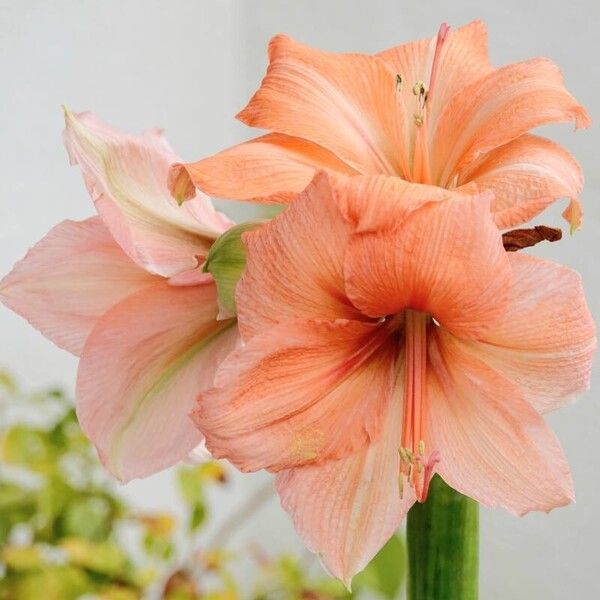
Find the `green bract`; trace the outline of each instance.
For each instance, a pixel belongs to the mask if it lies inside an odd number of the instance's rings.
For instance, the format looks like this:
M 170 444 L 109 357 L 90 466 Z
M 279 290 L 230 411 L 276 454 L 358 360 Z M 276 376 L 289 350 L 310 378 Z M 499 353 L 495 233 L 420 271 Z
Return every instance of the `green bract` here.
M 209 251 L 203 271 L 211 274 L 215 280 L 218 293 L 219 315 L 220 320 L 236 316 L 235 289 L 245 267 L 246 261 L 246 252 L 242 237 L 245 232 L 251 231 L 268 222 L 264 219 L 258 219 L 240 224 L 229 229 L 215 241 Z

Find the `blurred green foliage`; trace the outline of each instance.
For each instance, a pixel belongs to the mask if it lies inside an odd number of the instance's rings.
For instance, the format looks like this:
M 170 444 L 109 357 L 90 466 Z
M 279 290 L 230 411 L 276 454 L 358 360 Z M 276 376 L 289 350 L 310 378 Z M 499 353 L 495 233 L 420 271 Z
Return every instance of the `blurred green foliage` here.
M 222 463 L 212 462 L 177 469 L 176 479 L 185 517 L 181 524 L 168 514 L 139 514 L 120 497 L 115 484 L 100 465 L 95 452 L 79 428 L 72 403 L 59 389 L 24 395 L 7 374 L 0 371 L 0 600 L 74 600 L 78 598 L 109 600 L 131 600 L 148 597 L 169 600 L 349 600 L 355 598 L 397 599 L 404 582 L 405 548 L 401 537 L 394 536 L 364 571 L 354 579 L 352 594 L 304 558 L 291 555 L 270 556 L 254 545 L 244 558 L 253 560 L 254 581 L 241 583 L 235 575 L 236 566 L 242 558 L 226 548 L 207 546 L 204 537 L 210 515 L 209 490 L 227 483 L 227 473 Z M 252 518 L 253 509 L 248 506 L 231 522 L 233 527 Z

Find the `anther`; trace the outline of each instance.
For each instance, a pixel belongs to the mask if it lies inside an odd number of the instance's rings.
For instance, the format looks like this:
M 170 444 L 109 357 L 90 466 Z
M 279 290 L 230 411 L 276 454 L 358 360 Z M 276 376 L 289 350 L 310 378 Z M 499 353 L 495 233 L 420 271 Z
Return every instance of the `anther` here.
M 424 96 L 426 92 L 426 89 L 423 81 L 418 80 L 413 87 L 412 91 L 415 96 L 420 97 Z
M 401 87 L 402 85 L 403 79 L 401 74 L 396 74 L 396 89 L 399 93 L 401 91 Z

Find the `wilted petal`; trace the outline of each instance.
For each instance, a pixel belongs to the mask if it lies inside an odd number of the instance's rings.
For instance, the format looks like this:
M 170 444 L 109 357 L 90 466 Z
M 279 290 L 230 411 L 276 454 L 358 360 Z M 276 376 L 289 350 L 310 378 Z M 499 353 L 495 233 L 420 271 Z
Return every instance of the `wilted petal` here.
M 467 166 L 461 173 L 459 181 L 475 182 L 480 190 L 490 190 L 495 194 L 491 206 L 497 225 L 501 228 L 513 227 L 524 223 L 534 217 L 555 200 L 561 198 L 576 200 L 583 187 L 583 176 L 581 168 L 569 152 L 550 140 L 531 135 L 524 135 L 486 154 L 480 159 Z
M 65 142 L 72 162 L 79 165 L 97 209 L 115 239 L 127 254 L 142 267 L 152 273 L 169 276 L 194 268 L 198 263 L 197 256 L 205 255 L 213 240 L 232 224 L 225 216 L 215 211 L 208 197 L 199 194 L 181 206 L 172 198 L 167 183 L 170 164 L 179 160 L 169 147 L 159 131 L 151 130 L 140 136 L 133 136 L 121 133 L 102 123 L 91 113 L 74 114 L 66 112 Z
M 476 342 L 458 342 L 462 347 L 501 373 L 520 387 L 525 397 L 538 412 L 546 412 L 557 408 L 588 388 L 592 361 L 596 345 L 594 324 L 586 304 L 580 276 L 570 269 L 541 259 L 523 254 L 510 254 L 513 271 L 511 298 L 506 311 L 491 330 L 485 333 L 481 340 Z
M 219 368 L 214 389 L 201 395 L 193 420 L 205 435 L 207 447 L 216 458 L 226 458 L 243 471 L 255 471 L 260 469 L 279 470 L 345 456 L 378 438 L 393 387 L 396 352 L 392 345 L 386 343 L 387 334 L 376 325 L 347 321 L 333 323 L 299 322 L 283 323 L 251 339 L 240 349 L 230 355 Z
M 355 170 L 339 159 L 335 155 L 316 144 L 300 138 L 279 134 L 269 134 L 229 148 L 215 155 L 191 164 L 172 166 L 172 172 L 179 172 L 188 176 L 198 188 L 211 195 L 234 200 L 251 200 L 265 202 L 289 202 L 309 184 L 317 170 L 324 170 L 344 173 L 349 175 L 356 174 Z
M 476 358 L 463 351 L 451 334 L 438 330 L 437 334 L 430 336 L 429 355 L 431 367 L 428 378 L 429 412 L 429 437 L 431 445 L 440 450 L 441 458 L 436 470 L 451 487 L 489 507 L 502 507 L 518 515 L 534 510 L 548 511 L 574 500 L 573 486 L 568 464 L 558 441 L 541 416 L 523 397 L 520 388 Z
M 360 451 L 340 460 L 327 462 L 321 465 L 301 467 L 279 473 L 276 484 L 283 508 L 292 515 L 296 529 L 307 547 L 320 555 L 325 566 L 330 573 L 341 580 L 349 587 L 354 574 L 362 570 L 393 534 L 415 500 L 413 489 L 407 486 L 401 499 L 399 489 L 399 460 L 398 449 L 401 424 L 400 402 L 395 402 L 386 416 L 386 427 L 381 439 Z
M 346 256 L 345 273 L 347 294 L 355 305 L 371 317 L 382 317 L 411 309 L 431 314 L 444 326 L 464 337 L 476 337 L 493 326 L 495 319 L 502 313 L 508 300 L 511 272 L 509 262 L 501 242 L 501 237 L 489 214 L 489 198 L 479 196 L 467 197 L 458 196 L 450 200 L 428 203 L 415 210 L 395 229 L 358 234 L 353 237 Z
M 175 287 L 164 281 L 129 296 L 110 310 L 97 322 L 83 350 L 77 381 L 77 413 L 83 429 L 95 445 L 105 466 L 116 476 L 124 481 L 149 475 L 184 459 L 203 438 L 189 418 L 197 393 L 212 385 L 217 365 L 236 346 L 237 332 L 234 321 L 218 322 L 216 289 L 213 283 L 189 287 Z
M 65 221 L 56 226 L 39 242 L 26 255 L 0 283 L 0 298 L 5 305 L 26 319 L 43 334 L 59 346 L 78 356 L 97 319 L 113 305 L 136 290 L 156 282 L 158 278 L 143 271 L 130 259 L 114 241 L 110 233 L 99 217 L 94 217 L 81 222 Z
M 309 48 L 281 34 L 271 40 L 269 47 L 269 67 L 261 86 L 247 106 L 238 116 L 246 124 L 305 139 L 324 147 L 359 172 L 397 174 L 408 173 L 406 157 L 404 105 L 396 97 L 395 73 L 383 60 L 369 55 L 332 53 Z
M 438 121 L 433 140 L 433 181 L 443 186 L 451 186 L 455 174 L 465 165 L 482 154 L 505 144 L 535 127 L 549 123 L 573 121 L 577 127 L 589 126 L 590 120 L 585 110 L 565 89 L 559 69 L 548 59 L 534 59 L 529 61 L 508 65 L 496 70 L 463 89 L 449 103 Z

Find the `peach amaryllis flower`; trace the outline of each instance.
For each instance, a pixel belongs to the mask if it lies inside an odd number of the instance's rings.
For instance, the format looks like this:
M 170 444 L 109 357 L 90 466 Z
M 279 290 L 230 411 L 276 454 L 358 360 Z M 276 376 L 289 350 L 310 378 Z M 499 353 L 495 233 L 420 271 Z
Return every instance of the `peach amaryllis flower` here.
M 265 469 L 277 473 L 277 491 L 308 547 L 320 553 L 327 568 L 347 584 L 389 538 L 413 502 L 425 499 L 433 471 L 439 473 L 450 486 L 489 507 L 501 506 L 516 514 L 559 507 L 573 500 L 572 479 L 563 451 L 542 416 L 587 387 L 596 336 L 578 275 L 567 268 L 530 256 L 506 252 L 489 211 L 490 194 L 472 196 L 382 176 L 346 178 L 320 172 L 309 186 L 280 216 L 245 237 L 248 264 L 237 289 L 238 320 L 244 346 L 233 351 L 218 369 L 213 389 L 201 394 L 194 418 L 214 456 L 228 459 L 242 471 Z
M 54 227 L 13 269 L 0 283 L 0 299 L 60 347 L 80 357 L 76 390 L 77 412 L 82 427 L 97 448 L 106 467 L 121 480 L 144 476 L 184 459 L 203 439 L 187 416 L 200 389 L 210 386 L 218 362 L 236 345 L 237 331 L 234 320 L 218 320 L 217 293 L 210 274 L 199 274 L 198 265 L 215 239 L 232 224 L 225 216 L 215 211 L 208 197 L 198 196 L 181 207 L 171 197 L 166 183 L 169 164 L 178 159 L 157 129 L 137 137 L 125 135 L 103 124 L 90 113 L 76 114 L 66 112 L 65 142 L 72 162 L 79 165 L 99 215 L 79 222 L 65 221 Z
M 585 109 L 566 91 L 559 69 L 549 59 L 539 58 L 494 69 L 488 61 L 486 26 L 477 21 L 452 31 L 444 23 L 437 37 L 397 46 L 376 55 L 331 53 L 307 47 L 283 35 L 275 36 L 269 46 L 269 66 L 261 87 L 237 117 L 245 123 L 271 132 L 195 163 L 173 165 L 172 181 L 191 181 L 205 193 L 230 199 L 288 202 L 308 184 L 317 168 L 345 174 L 383 174 L 451 189 L 475 182 L 480 192 L 491 188 L 495 195 L 490 205 L 499 227 L 511 227 L 529 220 L 557 198 L 572 199 L 564 214 L 574 228 L 579 226 L 581 212 L 577 198 L 584 182 L 580 167 L 568 152 L 550 140 L 527 133 L 534 127 L 554 122 L 573 121 L 577 127 L 586 127 L 590 121 Z

